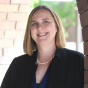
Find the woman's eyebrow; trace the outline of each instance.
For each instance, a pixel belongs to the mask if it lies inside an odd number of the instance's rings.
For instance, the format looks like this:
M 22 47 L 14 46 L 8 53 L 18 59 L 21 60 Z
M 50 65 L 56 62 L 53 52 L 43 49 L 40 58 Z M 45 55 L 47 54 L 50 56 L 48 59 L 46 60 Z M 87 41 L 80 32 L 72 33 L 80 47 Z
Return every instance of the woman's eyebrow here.
M 44 20 L 51 20 L 48 18 L 43 18 L 45 19 L 41 19 Z M 32 21 L 31 22 L 31 23 L 36 22 L 38 21 L 34 20 Z
M 51 20 L 48 18 L 43 18 L 45 19 L 41 19 L 44 20 Z
M 31 23 L 36 22 L 34 19 L 32 22 L 31 20 Z

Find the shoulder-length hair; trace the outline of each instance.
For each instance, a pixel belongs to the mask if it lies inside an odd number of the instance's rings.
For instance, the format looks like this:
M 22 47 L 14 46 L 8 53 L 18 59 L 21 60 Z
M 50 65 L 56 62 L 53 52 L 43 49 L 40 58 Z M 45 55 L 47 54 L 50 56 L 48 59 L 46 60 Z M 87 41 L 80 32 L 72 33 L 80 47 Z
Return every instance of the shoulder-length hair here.
M 56 14 L 54 10 L 53 10 L 47 6 L 43 5 L 38 5 L 40 6 L 35 7 L 31 12 L 28 18 L 28 20 L 25 33 L 23 44 L 23 48 L 24 52 L 30 55 L 32 55 L 32 52 L 37 49 L 37 46 L 34 40 L 32 39 L 30 30 L 32 29 L 30 29 L 31 25 L 31 21 L 32 17 L 35 12 L 36 11 L 40 9 L 44 9 L 49 11 L 51 14 L 54 20 L 57 27 L 57 31 L 58 30 L 55 37 L 55 42 L 56 46 L 60 48 L 64 48 L 66 45 L 66 41 L 65 40 L 63 28 L 62 23 L 60 19 L 57 14 Z

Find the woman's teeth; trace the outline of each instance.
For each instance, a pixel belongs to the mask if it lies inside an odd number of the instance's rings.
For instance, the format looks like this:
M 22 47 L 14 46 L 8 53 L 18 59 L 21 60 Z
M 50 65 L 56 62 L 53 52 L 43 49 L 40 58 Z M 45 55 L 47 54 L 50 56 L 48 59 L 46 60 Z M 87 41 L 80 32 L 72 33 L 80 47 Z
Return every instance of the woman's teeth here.
M 44 36 L 48 33 L 43 33 L 45 34 L 38 34 L 39 37 Z

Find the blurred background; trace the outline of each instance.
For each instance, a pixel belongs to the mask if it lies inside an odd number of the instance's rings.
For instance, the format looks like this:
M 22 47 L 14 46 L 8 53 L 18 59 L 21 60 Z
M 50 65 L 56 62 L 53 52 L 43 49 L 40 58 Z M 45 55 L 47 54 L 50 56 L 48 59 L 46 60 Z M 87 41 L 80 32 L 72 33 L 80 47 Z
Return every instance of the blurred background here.
M 23 49 L 23 39 L 26 27 L 27 19 L 32 9 L 38 5 L 46 5 L 53 9 L 58 15 L 60 17 L 64 27 L 64 32 L 66 40 L 66 48 L 70 48 L 69 49 L 78 51 L 82 53 L 83 53 L 83 45 L 81 29 L 80 22 L 75 0 L 0 0 L 0 86 L 2 81 L 2 80 L 10 64 L 14 58 L 20 55 L 24 54 Z

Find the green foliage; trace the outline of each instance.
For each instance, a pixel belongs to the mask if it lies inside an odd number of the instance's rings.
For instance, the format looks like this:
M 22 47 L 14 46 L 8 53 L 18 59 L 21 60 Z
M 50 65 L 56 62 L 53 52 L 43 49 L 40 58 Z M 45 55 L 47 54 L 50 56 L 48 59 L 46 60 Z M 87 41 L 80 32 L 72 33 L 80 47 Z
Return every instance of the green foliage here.
M 50 1 L 44 2 L 46 1 L 41 1 L 40 4 L 47 5 L 53 9 L 58 15 L 61 19 L 65 28 L 67 28 L 71 26 L 75 25 L 75 3 L 73 2 L 61 2 L 57 1 L 59 2 L 55 1 Z
M 30 7 L 34 8 L 34 7 L 38 6 L 41 1 L 42 0 L 31 0 L 31 2 Z
M 31 7 L 33 7 L 33 8 L 37 6 L 38 5 L 46 5 L 53 9 L 58 15 L 61 19 L 62 22 L 65 29 L 65 37 L 68 37 L 68 32 L 67 34 L 66 29 L 70 27 L 75 25 L 76 24 L 75 17 L 76 19 L 75 15 L 76 17 L 75 13 L 75 9 L 76 5 L 74 1 L 68 2 L 52 1 L 48 1 L 38 0 L 32 0 Z

